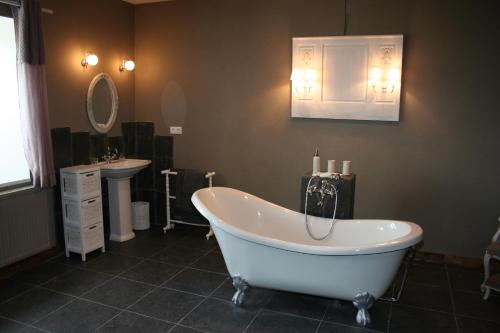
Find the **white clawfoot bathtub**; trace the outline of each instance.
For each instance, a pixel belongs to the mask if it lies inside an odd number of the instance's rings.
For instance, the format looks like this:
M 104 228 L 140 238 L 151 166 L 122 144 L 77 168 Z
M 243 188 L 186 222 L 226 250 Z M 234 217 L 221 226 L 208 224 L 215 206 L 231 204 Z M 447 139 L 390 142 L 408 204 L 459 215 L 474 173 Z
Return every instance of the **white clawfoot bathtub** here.
M 221 187 L 214 187 L 199 190 L 192 195 L 192 203 L 210 223 L 221 249 L 224 259 L 237 291 L 233 300 L 237 305 L 242 302 L 245 290 L 250 286 L 282 290 L 353 301 L 354 305 L 360 310 L 357 317 L 358 322 L 366 325 L 369 321 L 367 310 L 375 300 L 382 296 L 390 285 L 408 248 L 422 241 L 422 229 L 416 224 L 409 222 L 386 220 L 336 220 L 332 235 L 320 241 L 311 240 L 306 231 L 303 214 L 284 208 L 238 190 Z M 310 216 L 309 220 L 313 234 L 322 235 L 327 233 L 332 220 Z

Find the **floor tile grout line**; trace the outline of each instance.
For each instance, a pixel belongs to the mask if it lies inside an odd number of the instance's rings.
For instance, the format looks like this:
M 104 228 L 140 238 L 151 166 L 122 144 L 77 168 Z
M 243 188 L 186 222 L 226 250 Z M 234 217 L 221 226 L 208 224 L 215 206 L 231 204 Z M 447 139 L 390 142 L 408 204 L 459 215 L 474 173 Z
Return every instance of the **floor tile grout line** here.
M 148 292 L 141 297 L 136 300 L 136 301 L 129 305 L 125 308 L 127 310 L 131 309 L 131 308 L 142 300 L 144 299 L 154 291 L 159 289 L 161 287 L 157 287 L 153 288 Z M 183 269 L 181 269 L 181 270 L 165 281 L 164 283 L 166 283 L 183 271 Z
M 472 319 L 478 321 L 486 322 L 499 325 L 498 324 L 498 321 L 496 321 L 489 319 L 481 318 L 463 314 L 459 314 L 458 313 L 457 318 L 461 317 L 463 318 Z
M 103 327 L 114 319 L 120 315 L 125 311 L 123 310 L 121 311 L 120 311 L 115 315 L 110 318 L 93 330 L 92 331 L 92 332 L 96 332 L 101 328 Z
M 134 264 L 129 268 L 114 274 L 100 270 L 95 269 L 86 267 L 87 266 L 76 267 L 71 271 L 62 274 L 54 277 L 40 285 L 44 285 L 46 284 L 57 277 L 61 276 L 74 271 L 78 269 L 90 272 L 98 273 L 107 275 L 113 278 L 120 277 L 120 275 L 132 269 L 148 260 L 145 258 L 140 258 L 143 259 Z M 72 267 L 74 267 L 74 266 L 70 264 L 65 264 Z
M 181 327 L 188 328 L 195 331 L 205 333 L 212 333 L 209 331 L 203 330 L 193 327 L 183 324 L 176 324 L 167 331 L 167 333 L 169 333 L 171 332 L 178 327 Z
M 158 287 L 160 288 L 173 289 L 171 288 L 166 288 L 165 285 L 169 282 L 175 278 L 183 272 L 187 270 L 188 267 L 186 266 L 180 270 L 165 281 Z
M 176 326 L 178 324 L 181 324 L 184 319 L 186 318 L 196 309 L 203 303 L 208 299 L 208 295 L 207 297 L 203 297 L 198 304 L 189 311 L 176 322 Z
M 453 313 L 448 311 L 438 310 L 430 308 L 423 307 L 421 306 L 417 306 L 408 304 L 404 304 L 400 303 L 402 304 L 397 304 L 398 307 L 404 307 L 416 310 L 420 310 L 425 311 L 437 313 L 446 315 L 450 315 L 453 316 Z
M 451 281 L 448 269 L 448 266 L 445 262 L 445 270 L 447 278 L 448 284 L 448 288 L 450 295 L 450 302 L 451 300 L 453 318 L 455 323 L 456 332 L 460 332 L 459 324 L 458 323 L 458 319 L 456 313 L 456 308 L 454 300 L 453 290 L 452 288 Z
M 185 319 L 202 304 L 214 294 L 229 278 L 225 278 L 213 291 L 206 296 L 192 309 L 181 318 L 177 323 L 177 324 L 181 324 L 184 319 Z
M 264 311 L 264 308 L 260 308 L 257 312 L 252 318 L 251 320 L 244 329 L 242 333 L 246 333 L 250 327 L 255 321 L 260 314 Z
M 115 276 L 114 275 L 107 273 L 102 272 L 84 268 L 82 267 L 76 267 L 70 266 L 74 268 L 73 269 L 63 273 L 57 275 L 44 282 L 39 284 L 35 284 L 35 286 L 43 286 L 56 279 L 60 277 L 74 272 L 79 269 L 82 270 L 100 273 L 110 276 L 110 278 Z
M 80 296 L 74 296 L 70 294 L 64 293 L 57 291 L 52 290 L 48 288 L 40 287 L 41 288 L 56 292 L 56 293 L 71 297 L 77 300 L 88 302 L 106 307 L 120 311 L 123 310 L 127 310 L 126 308 L 122 308 L 115 306 L 107 304 L 90 299 L 84 298 Z
M 79 295 L 79 297 L 85 298 L 85 295 L 87 295 L 91 293 L 97 289 L 105 285 L 110 282 L 115 280 L 119 277 L 115 276 L 114 276 L 109 279 L 84 292 L 83 294 Z
M 123 309 L 122 313 L 129 313 L 146 318 L 151 319 L 157 320 L 163 322 L 174 325 L 175 327 L 176 323 L 168 320 L 151 316 L 128 309 Z
M 87 291 L 83 294 L 79 296 L 76 297 L 70 294 L 64 293 L 62 293 L 59 291 L 51 289 L 52 288 L 45 287 L 42 285 L 38 286 L 39 288 L 43 288 L 47 290 L 66 295 L 67 296 L 73 297 L 73 299 L 69 302 L 58 308 L 41 318 L 35 322 L 33 323 L 36 323 L 46 318 L 47 318 L 54 313 L 71 304 L 78 299 L 81 300 L 91 301 L 83 297 L 98 288 L 113 280 L 117 278 L 117 276 L 113 276 L 115 277 L 111 277 L 107 280 L 95 286 Z
M 117 275 L 120 275 L 126 272 L 127 271 L 128 271 L 137 267 L 143 263 L 146 262 L 147 258 L 137 257 L 133 257 L 136 258 L 140 259 L 137 263 L 132 265 L 129 269 L 124 270 L 123 272 L 117 273 Z
M 30 284 L 25 284 L 29 286 L 27 289 L 1 302 L 0 301 L 0 305 L 2 305 L 14 299 L 23 295 L 36 288 L 38 286 Z
M 126 277 L 119 275 L 121 276 L 117 276 L 117 278 L 131 282 L 132 282 L 140 284 L 147 286 L 154 287 L 159 287 L 162 285 L 158 285 L 142 281 L 133 279 Z
M 46 284 L 57 278 L 73 272 L 77 270 L 78 268 L 75 267 L 71 267 L 74 269 L 72 269 L 60 274 L 58 274 L 47 280 L 42 283 L 36 284 L 35 285 L 37 286 L 41 286 Z M 69 265 L 68 267 L 70 267 Z
M 215 248 L 210 250 L 209 250 L 202 255 L 197 259 L 191 263 L 189 264 L 191 265 L 195 264 L 199 261 L 207 256 L 211 253 L 215 251 L 216 250 Z
M 194 270 L 210 273 L 221 275 L 228 277 L 229 275 L 230 274 L 218 272 L 205 269 L 202 269 L 190 266 L 185 266 L 188 268 Z
M 318 324 L 316 328 L 315 332 L 318 333 L 321 326 L 324 320 L 324 318 L 325 318 L 330 306 L 330 304 L 328 304 L 325 309 L 319 323 Z
M 55 275 L 47 280 L 44 281 L 40 283 L 34 283 L 28 282 L 21 280 L 15 279 L 15 278 L 11 280 L 15 281 L 20 282 L 30 286 L 35 287 L 40 286 L 47 283 L 52 280 L 56 278 L 64 275 L 71 272 L 75 271 L 77 269 L 74 267 L 68 266 L 64 264 L 57 264 L 59 265 L 67 267 L 71 267 L 72 269 L 69 270 Z M 43 262 L 39 267 L 48 262 L 48 261 Z M 13 297 L 14 298 L 20 295 L 19 293 L 18 295 Z M 4 304 L 2 303 L 4 302 L 0 303 L 0 304 Z
M 0 315 L 0 319 L 1 318 L 5 320 L 14 322 L 18 324 L 39 330 L 44 331 L 42 332 L 52 333 L 51 331 L 34 326 L 31 324 L 21 321 Z
M 321 322 L 322 320 L 317 318 L 309 317 L 292 313 L 285 312 L 283 311 L 279 311 L 271 309 L 263 308 L 265 310 L 269 312 L 271 312 L 283 315 L 299 318 L 304 319 L 312 320 L 317 322 Z M 345 325 L 348 326 L 350 325 Z M 334 323 L 336 323 L 335 321 Z M 351 325 L 350 327 L 352 327 Z
M 74 298 L 72 298 L 62 305 L 51 311 L 31 324 L 35 325 L 44 319 L 49 317 L 51 315 L 76 301 L 76 299 Z M 38 326 L 34 326 L 37 327 L 38 329 Z
M 195 296 L 204 297 L 209 297 L 206 295 L 200 294 L 192 292 L 179 289 L 164 286 L 160 286 L 157 288 L 162 289 L 169 290 L 183 293 L 188 294 Z
M 146 293 L 142 296 L 140 297 L 135 301 L 126 307 L 125 306 L 125 310 L 128 310 L 139 302 L 141 301 L 149 295 L 154 291 L 158 289 L 156 288 L 152 288 L 151 290 Z
M 369 332 L 378 333 L 382 333 L 385 331 L 382 331 L 370 328 L 362 327 L 364 326 L 351 325 L 341 322 L 337 322 L 325 320 L 321 323 L 333 324 L 339 326 L 361 330 L 364 332 L 368 333 Z M 310 319 L 312 318 L 307 318 Z

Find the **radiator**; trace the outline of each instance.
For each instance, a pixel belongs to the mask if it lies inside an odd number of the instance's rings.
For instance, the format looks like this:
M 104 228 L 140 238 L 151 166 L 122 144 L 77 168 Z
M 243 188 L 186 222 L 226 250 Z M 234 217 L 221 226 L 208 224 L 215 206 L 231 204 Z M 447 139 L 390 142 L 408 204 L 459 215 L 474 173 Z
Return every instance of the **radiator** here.
M 0 194 L 0 267 L 2 267 L 31 256 L 55 246 L 54 207 L 53 189 L 40 190 L 30 189 L 6 194 Z

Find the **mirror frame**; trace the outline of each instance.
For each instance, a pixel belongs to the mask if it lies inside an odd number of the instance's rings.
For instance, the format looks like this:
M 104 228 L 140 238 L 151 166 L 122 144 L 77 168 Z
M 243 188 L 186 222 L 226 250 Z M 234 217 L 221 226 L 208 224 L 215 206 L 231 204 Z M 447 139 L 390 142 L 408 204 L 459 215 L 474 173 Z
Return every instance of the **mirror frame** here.
M 116 120 L 118 109 L 118 95 L 116 87 L 112 79 L 109 74 L 105 73 L 100 73 L 93 78 L 89 86 L 87 94 L 87 112 L 89 120 L 92 126 L 98 133 L 105 134 L 110 131 L 114 124 Z M 105 80 L 111 94 L 111 103 L 112 101 L 111 113 L 106 123 L 104 124 L 98 123 L 95 118 L 93 112 L 93 93 L 97 83 L 102 80 Z

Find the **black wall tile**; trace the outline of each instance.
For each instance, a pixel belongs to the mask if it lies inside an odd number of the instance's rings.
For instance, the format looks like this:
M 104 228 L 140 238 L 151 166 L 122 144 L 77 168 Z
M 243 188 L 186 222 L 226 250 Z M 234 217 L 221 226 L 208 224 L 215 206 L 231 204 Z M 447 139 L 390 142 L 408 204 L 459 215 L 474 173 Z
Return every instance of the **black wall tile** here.
M 155 139 L 155 158 L 159 158 L 168 159 L 172 161 L 173 161 L 173 137 L 171 136 L 155 136 L 154 141 Z
M 154 155 L 154 123 L 150 122 L 138 122 L 136 128 L 136 154 L 138 158 L 152 158 Z
M 72 140 L 72 165 L 87 164 L 90 162 L 90 136 L 89 132 L 75 132 L 71 134 Z
M 155 170 L 152 164 L 150 164 L 150 165 L 139 172 L 136 177 L 137 179 L 137 185 L 139 189 L 150 190 L 154 190 L 154 180 L 155 176 L 154 174 Z
M 122 125 L 123 145 L 123 149 L 126 157 L 132 158 L 136 157 L 136 129 L 137 123 L 133 122 L 123 122 Z
M 90 136 L 90 154 L 91 158 L 97 158 L 102 161 L 104 155 L 106 154 L 108 145 L 108 140 L 106 135 L 104 134 L 94 134 Z
M 121 154 L 125 154 L 123 141 L 123 137 L 121 136 L 117 136 L 115 137 L 108 137 L 108 144 L 112 150 L 117 149 L 120 155 Z
M 72 162 L 72 157 L 71 130 L 68 126 L 63 128 L 55 128 L 51 129 L 52 142 L 53 152 L 54 165 L 56 172 L 59 172 L 59 169 L 64 167 L 71 166 Z
M 156 214 L 155 212 L 156 219 L 156 223 L 161 225 L 165 225 L 166 223 L 166 193 L 156 192 L 156 195 L 155 200 L 156 198 L 155 208 Z

